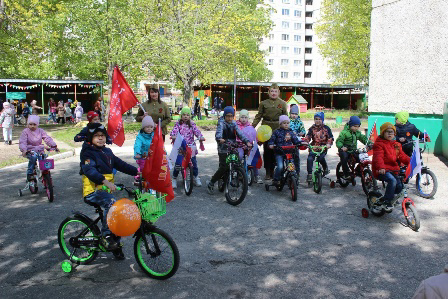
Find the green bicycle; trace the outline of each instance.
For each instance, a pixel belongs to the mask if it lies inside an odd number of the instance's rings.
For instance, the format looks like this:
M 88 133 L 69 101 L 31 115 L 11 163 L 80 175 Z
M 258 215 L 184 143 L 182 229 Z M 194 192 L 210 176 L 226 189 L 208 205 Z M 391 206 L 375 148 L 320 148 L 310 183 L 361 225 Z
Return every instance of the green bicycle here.
M 335 182 L 330 179 L 325 177 L 324 175 L 322 166 L 319 161 L 320 156 L 322 155 L 327 148 L 327 146 L 315 146 L 309 145 L 309 148 L 315 155 L 313 162 L 314 166 L 314 170 L 312 172 L 312 180 L 308 182 L 308 186 L 314 185 L 313 186 L 313 191 L 318 194 L 321 192 L 322 186 L 322 179 L 325 178 L 329 180 L 330 180 L 330 184 L 331 188 L 335 188 Z

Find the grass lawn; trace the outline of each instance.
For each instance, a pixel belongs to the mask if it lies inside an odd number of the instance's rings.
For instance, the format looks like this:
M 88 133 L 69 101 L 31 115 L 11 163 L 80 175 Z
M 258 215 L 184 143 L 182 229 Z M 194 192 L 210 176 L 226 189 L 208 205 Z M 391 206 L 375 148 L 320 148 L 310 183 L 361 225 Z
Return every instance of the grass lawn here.
M 19 158 L 19 156 L 17 157 L 9 158 L 5 160 L 0 161 L 0 168 L 2 168 L 13 165 L 25 162 L 28 162 L 28 159 L 21 156 Z M 51 151 L 49 154 L 49 156 L 51 156 L 62 153 L 68 151 L 67 149 L 60 149 L 60 151 L 58 152 Z

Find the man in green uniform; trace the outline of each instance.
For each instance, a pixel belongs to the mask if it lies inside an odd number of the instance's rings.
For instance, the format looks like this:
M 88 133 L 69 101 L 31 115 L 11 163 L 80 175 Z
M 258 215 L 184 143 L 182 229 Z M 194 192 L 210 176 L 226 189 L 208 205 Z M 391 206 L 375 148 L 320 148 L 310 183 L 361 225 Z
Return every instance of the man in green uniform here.
M 262 125 L 268 125 L 273 131 L 279 127 L 279 117 L 282 115 L 288 115 L 287 108 L 287 103 L 279 98 L 280 92 L 278 85 L 274 83 L 269 89 L 269 99 L 262 101 L 259 106 L 258 112 L 253 121 L 252 126 L 255 128 L 259 123 L 262 119 Z M 263 145 L 264 152 L 263 153 L 264 166 L 266 170 L 266 175 L 265 180 L 270 180 L 272 179 L 275 163 L 274 151 L 268 147 L 267 143 L 266 141 Z

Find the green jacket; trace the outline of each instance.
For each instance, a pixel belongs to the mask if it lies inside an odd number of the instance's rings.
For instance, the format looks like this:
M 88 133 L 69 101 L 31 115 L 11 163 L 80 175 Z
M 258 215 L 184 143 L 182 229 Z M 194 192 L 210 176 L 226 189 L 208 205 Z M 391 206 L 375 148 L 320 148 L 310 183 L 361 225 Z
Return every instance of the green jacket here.
M 362 142 L 362 143 L 367 145 L 368 141 L 367 137 L 358 130 L 355 133 L 351 131 L 347 123 L 344 128 L 339 135 L 336 141 L 336 145 L 339 150 L 343 147 L 347 147 L 349 152 L 355 151 L 357 148 L 357 142 L 358 140 Z

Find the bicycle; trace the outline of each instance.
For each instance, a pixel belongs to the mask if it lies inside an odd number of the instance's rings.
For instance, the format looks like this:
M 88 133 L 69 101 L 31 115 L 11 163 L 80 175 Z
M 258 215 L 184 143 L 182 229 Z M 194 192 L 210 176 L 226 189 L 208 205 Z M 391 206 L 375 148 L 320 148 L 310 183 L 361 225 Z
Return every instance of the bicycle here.
M 54 198 L 54 191 L 52 179 L 50 171 L 52 169 L 54 169 L 54 159 L 47 159 L 48 154 L 42 153 L 38 153 L 34 151 L 28 151 L 26 155 L 34 155 L 34 154 L 38 156 L 38 160 L 36 161 L 33 174 L 31 180 L 27 180 L 26 186 L 22 189 L 17 190 L 20 197 L 23 196 L 23 192 L 29 190 L 32 194 L 36 194 L 38 191 L 37 178 L 40 180 L 46 192 L 49 202 L 53 202 Z M 44 148 L 49 152 L 53 150 L 60 151 L 56 148 Z M 38 163 L 39 167 L 36 167 Z
M 323 170 L 321 165 L 319 161 L 319 158 L 323 152 L 327 149 L 327 145 L 321 146 L 314 146 L 310 145 L 308 146 L 312 153 L 316 154 L 315 155 L 313 162 L 315 166 L 313 171 L 312 172 L 312 180 L 308 182 L 308 186 L 314 185 L 313 186 L 313 191 L 318 194 L 321 192 L 322 186 L 322 179 L 325 178 L 329 180 L 330 180 L 330 187 L 333 188 L 335 187 L 335 182 L 323 175 Z
M 226 172 L 221 179 L 218 180 L 218 190 L 221 192 L 225 191 L 225 196 L 228 203 L 235 206 L 241 204 L 245 198 L 247 194 L 248 188 L 247 176 L 239 157 L 238 149 L 238 145 L 228 141 L 227 140 L 226 144 L 229 150 L 227 155 L 226 162 L 228 168 Z
M 178 269 L 180 260 L 177 246 L 171 237 L 164 231 L 156 227 L 155 223 L 160 217 L 166 213 L 166 195 L 158 196 L 142 192 L 142 184 L 135 190 L 122 184 L 116 184 L 117 190 L 127 192 L 129 196 L 134 198 L 134 201 L 140 211 L 142 220 L 139 229 L 133 234 L 134 242 L 134 255 L 137 262 L 140 267 L 149 277 L 160 280 L 164 280 L 173 276 Z M 63 271 L 69 273 L 77 266 L 91 263 L 97 257 L 99 252 L 107 252 L 109 251 L 100 244 L 101 234 L 98 225 L 99 221 L 104 221 L 102 208 L 95 204 L 85 201 L 88 204 L 94 207 L 98 217 L 94 220 L 80 212 L 76 212 L 71 216 L 66 218 L 60 225 L 58 231 L 58 243 L 61 250 L 68 259 L 63 261 L 61 265 Z M 103 186 L 103 190 L 109 190 L 107 187 Z
M 401 204 L 402 211 L 407 223 L 406 225 L 416 232 L 420 227 L 420 218 L 417 211 L 414 203 L 412 199 L 408 197 L 407 190 L 407 186 L 404 182 L 405 178 L 406 167 L 402 167 L 398 175 L 399 179 L 403 182 L 403 189 L 400 193 L 396 195 L 392 201 L 392 205 L 394 208 L 400 204 Z M 362 216 L 367 219 L 370 211 L 374 215 L 378 217 L 382 216 L 386 213 L 390 213 L 393 211 L 386 211 L 383 206 L 384 202 L 380 199 L 383 195 L 378 190 L 370 191 L 367 198 L 367 203 L 368 209 L 362 209 Z M 398 200 L 402 198 L 404 199 L 400 202 Z
M 342 162 L 337 163 L 336 172 L 337 181 L 342 188 L 348 187 L 350 181 L 354 187 L 356 184 L 356 178 L 358 175 L 361 179 L 362 187 L 365 194 L 368 195 L 369 192 L 377 189 L 377 182 L 372 173 L 370 166 L 372 163 L 367 153 L 369 149 L 367 147 L 358 149 L 351 153 L 348 161 L 348 165 L 350 172 L 349 176 L 351 177 L 351 181 L 344 179 L 344 174 L 342 168 Z M 356 156 L 358 156 L 358 160 L 357 161 Z
M 246 173 L 247 178 L 248 186 L 252 186 L 255 180 L 255 172 L 253 166 L 247 164 L 247 158 L 250 152 L 251 151 L 245 150 L 243 150 L 242 161 L 242 165 Z
M 276 149 L 280 151 L 284 157 L 283 162 L 284 165 L 282 174 L 281 175 L 281 179 L 277 185 L 273 185 L 271 184 L 265 183 L 265 188 L 268 192 L 270 186 L 275 186 L 278 191 L 282 191 L 284 186 L 287 184 L 289 188 L 291 193 L 291 197 L 292 201 L 297 201 L 298 176 L 296 172 L 294 161 L 294 157 L 296 153 L 296 145 L 290 146 L 276 146 Z

